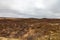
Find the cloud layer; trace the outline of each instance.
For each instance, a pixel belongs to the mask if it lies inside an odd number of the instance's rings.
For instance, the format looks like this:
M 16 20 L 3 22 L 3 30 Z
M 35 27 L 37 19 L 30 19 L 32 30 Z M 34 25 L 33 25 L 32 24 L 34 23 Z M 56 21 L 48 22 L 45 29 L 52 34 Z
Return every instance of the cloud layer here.
M 28 17 L 33 18 L 60 18 L 60 0 L 0 0 L 0 17 L 17 17 L 30 18 Z M 9 11 L 8 12 L 8 10 L 9 10 Z

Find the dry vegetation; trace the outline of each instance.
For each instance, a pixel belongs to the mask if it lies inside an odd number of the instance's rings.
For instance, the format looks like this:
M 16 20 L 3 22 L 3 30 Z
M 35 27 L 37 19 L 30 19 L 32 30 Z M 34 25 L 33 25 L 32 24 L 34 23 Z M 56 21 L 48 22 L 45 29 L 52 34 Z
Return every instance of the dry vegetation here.
M 17 18 L 0 18 L 0 40 L 60 40 L 60 19 L 36 19 L 32 18 L 28 19 L 19 18 L 15 19 Z

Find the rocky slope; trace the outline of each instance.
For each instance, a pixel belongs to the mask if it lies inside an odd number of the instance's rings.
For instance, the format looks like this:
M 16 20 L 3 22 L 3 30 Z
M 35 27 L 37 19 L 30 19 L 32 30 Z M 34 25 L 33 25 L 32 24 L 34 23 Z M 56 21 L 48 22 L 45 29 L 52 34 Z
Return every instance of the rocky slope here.
M 0 37 L 11 38 L 16 38 L 20 40 L 60 40 L 59 36 L 60 38 L 60 19 L 47 19 L 43 18 L 45 19 L 41 19 L 29 18 L 0 18 Z M 8 39 L 7 38 L 7 40 L 8 40 Z

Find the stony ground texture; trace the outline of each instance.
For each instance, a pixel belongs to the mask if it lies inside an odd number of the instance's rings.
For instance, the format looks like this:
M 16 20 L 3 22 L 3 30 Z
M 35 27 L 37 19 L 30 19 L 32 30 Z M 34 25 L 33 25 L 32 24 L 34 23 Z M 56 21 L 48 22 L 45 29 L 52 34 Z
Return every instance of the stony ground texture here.
M 46 18 L 42 19 L 28 18 L 0 18 L 0 40 L 6 40 L 4 39 L 9 40 L 60 40 L 59 36 L 60 38 L 60 19 L 44 19 Z

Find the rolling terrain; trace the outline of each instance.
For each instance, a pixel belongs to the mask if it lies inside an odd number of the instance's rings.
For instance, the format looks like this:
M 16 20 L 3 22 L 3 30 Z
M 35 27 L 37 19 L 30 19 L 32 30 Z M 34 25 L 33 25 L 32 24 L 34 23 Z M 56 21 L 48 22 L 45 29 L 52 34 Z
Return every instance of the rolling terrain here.
M 5 18 L 1 17 L 0 20 L 0 40 L 60 40 L 60 19 L 47 19 L 43 18 L 43 19 L 29 18 Z

